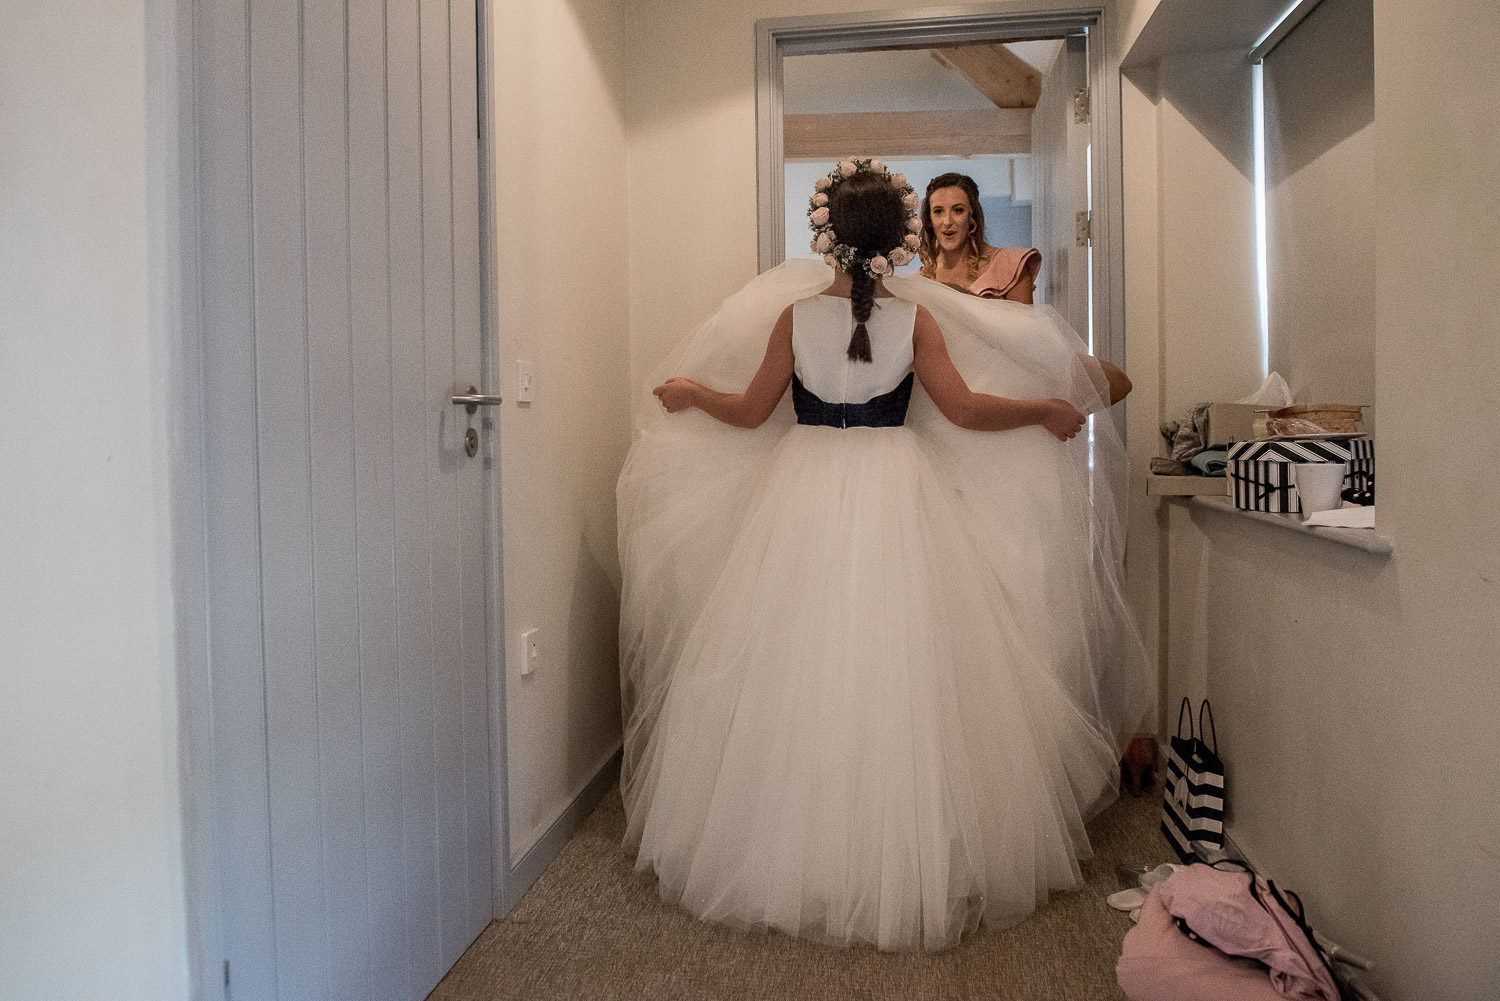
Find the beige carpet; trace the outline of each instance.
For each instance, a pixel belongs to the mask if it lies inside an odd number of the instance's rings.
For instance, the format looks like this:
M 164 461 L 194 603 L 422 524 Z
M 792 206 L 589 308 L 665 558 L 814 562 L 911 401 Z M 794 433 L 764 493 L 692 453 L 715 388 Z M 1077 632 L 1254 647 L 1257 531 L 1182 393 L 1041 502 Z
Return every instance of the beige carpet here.
M 1168 847 L 1156 827 L 1160 799 L 1124 797 L 1088 827 L 1096 858 L 1084 864 L 1085 887 L 1054 897 L 1022 924 L 1000 930 L 984 928 L 955 948 L 939 954 L 884 953 L 868 948 L 841 949 L 813 944 L 776 933 L 748 934 L 701 922 L 658 900 L 653 883 L 636 874 L 621 848 L 623 814 L 618 791 L 612 791 L 509 917 L 490 925 L 430 996 L 430 1001 L 550 1001 L 557 999 L 684 1001 L 777 1001 L 781 999 L 901 1001 L 1103 1001 L 1122 998 L 1112 972 L 1129 917 L 1106 906 L 1105 897 L 1124 886 L 1114 870 L 1118 862 L 1166 862 Z

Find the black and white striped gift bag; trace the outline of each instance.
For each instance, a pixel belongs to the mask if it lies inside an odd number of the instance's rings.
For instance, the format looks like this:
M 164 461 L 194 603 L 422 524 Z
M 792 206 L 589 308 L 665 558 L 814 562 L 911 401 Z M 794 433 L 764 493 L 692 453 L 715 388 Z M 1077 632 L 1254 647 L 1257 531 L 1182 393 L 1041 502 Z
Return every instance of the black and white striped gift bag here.
M 1197 733 L 1194 733 L 1189 700 L 1185 697 L 1180 708 L 1178 734 L 1169 740 L 1161 828 L 1181 860 L 1186 863 L 1196 860 L 1198 847 L 1222 848 L 1224 841 L 1224 768 L 1216 750 L 1216 730 L 1212 748 L 1204 739 L 1204 718 L 1206 712 L 1208 728 L 1213 729 L 1211 705 L 1205 699 L 1199 708 Z M 1182 736 L 1183 713 L 1188 713 L 1188 736 Z
M 1375 460 L 1373 439 L 1366 438 L 1351 441 L 1347 444 L 1350 450 L 1349 470 L 1342 498 L 1357 504 L 1370 505 L 1375 504 Z

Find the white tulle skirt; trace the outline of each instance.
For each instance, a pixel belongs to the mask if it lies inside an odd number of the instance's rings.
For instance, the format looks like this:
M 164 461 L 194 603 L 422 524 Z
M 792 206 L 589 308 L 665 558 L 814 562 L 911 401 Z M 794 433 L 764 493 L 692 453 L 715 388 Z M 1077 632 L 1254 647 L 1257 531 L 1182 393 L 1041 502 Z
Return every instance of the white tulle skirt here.
M 785 412 L 755 433 L 725 427 L 700 414 L 648 415 L 620 480 L 626 836 L 641 869 L 655 872 L 662 895 L 706 919 L 840 943 L 866 942 L 882 948 L 944 948 L 982 920 L 1004 924 L 1025 917 L 1049 891 L 1075 886 L 1088 848 L 1083 822 L 1113 795 L 1120 743 L 1138 723 L 1146 692 L 1144 662 L 1122 606 L 1086 443 L 1058 443 L 1039 428 L 987 435 L 952 428 L 918 392 L 906 428 L 840 429 L 796 426 Z M 777 312 L 807 284 L 828 283 L 827 268 L 798 264 L 756 279 L 670 361 L 673 371 L 738 389 L 750 375 L 715 370 L 758 337 L 761 351 Z M 1098 394 L 1063 335 L 1055 333 L 1055 388 Z M 944 329 L 956 358 L 964 354 L 963 301 Z M 916 294 L 947 290 L 923 280 Z

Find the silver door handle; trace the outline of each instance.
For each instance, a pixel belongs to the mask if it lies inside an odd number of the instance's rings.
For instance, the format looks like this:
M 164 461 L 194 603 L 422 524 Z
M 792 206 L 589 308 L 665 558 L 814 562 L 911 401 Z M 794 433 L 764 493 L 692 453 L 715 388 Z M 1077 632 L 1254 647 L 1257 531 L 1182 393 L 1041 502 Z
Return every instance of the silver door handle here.
M 493 406 L 500 405 L 503 401 L 501 396 L 497 394 L 482 394 L 477 392 L 477 387 L 470 386 L 466 394 L 456 394 L 451 397 L 451 402 L 456 405 L 463 405 L 469 414 L 474 414 L 479 406 Z

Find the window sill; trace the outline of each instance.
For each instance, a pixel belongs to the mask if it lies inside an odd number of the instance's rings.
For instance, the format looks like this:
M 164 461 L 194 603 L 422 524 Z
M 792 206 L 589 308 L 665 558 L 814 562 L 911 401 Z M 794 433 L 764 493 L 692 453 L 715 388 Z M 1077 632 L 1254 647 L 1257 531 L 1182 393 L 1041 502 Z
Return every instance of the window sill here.
M 1199 495 L 1181 498 L 1194 506 L 1263 523 L 1307 536 L 1312 536 L 1379 556 L 1390 556 L 1394 551 L 1392 541 L 1369 529 L 1318 527 L 1309 527 L 1303 524 L 1300 515 L 1272 513 L 1243 510 L 1236 507 L 1231 498 L 1224 496 Z

